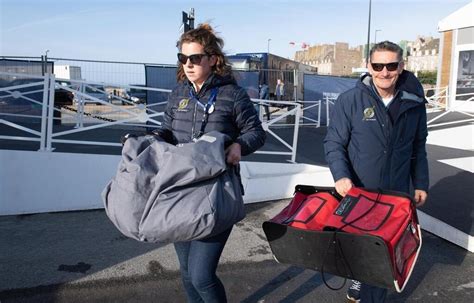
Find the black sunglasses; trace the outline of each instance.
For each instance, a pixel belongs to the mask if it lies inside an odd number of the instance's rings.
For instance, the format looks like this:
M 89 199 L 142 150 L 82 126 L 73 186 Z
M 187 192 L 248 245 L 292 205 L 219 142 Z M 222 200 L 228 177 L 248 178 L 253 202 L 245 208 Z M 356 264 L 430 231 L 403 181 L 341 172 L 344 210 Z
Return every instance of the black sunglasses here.
M 394 71 L 398 69 L 399 65 L 400 62 L 393 62 L 385 64 L 381 63 L 371 63 L 372 69 L 375 71 L 379 72 L 381 71 L 386 67 L 388 71 Z
M 209 55 L 205 53 L 201 54 L 194 54 L 187 56 L 181 53 L 178 53 L 177 55 L 179 63 L 186 64 L 189 58 L 192 64 L 197 65 L 199 65 L 200 64 L 203 57 L 205 56 L 209 56 Z

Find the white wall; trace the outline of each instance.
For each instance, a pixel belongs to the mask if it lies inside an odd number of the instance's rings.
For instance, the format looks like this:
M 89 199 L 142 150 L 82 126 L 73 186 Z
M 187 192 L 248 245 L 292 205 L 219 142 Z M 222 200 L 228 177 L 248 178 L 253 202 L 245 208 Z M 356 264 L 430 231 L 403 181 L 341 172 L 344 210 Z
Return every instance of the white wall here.
M 102 190 L 114 173 L 119 160 L 119 156 L 79 154 L 0 150 L 0 215 L 87 209 L 98 208 L 102 207 L 100 196 Z
M 105 186 L 115 173 L 120 157 L 112 155 L 77 154 L 67 153 L 0 150 L 0 215 L 7 215 L 31 213 L 102 208 L 101 193 Z M 324 186 L 332 186 L 332 178 L 327 168 L 303 164 L 292 164 L 243 162 L 241 166 L 241 173 L 246 194 L 244 198 L 246 203 L 266 201 L 291 197 L 296 184 L 308 184 Z
M 0 150 L 0 215 L 9 215 L 61 211 L 80 210 L 102 208 L 101 193 L 104 187 L 114 175 L 121 156 L 84 154 Z M 246 203 L 275 200 L 292 197 L 296 184 L 323 186 L 333 186 L 333 180 L 328 168 L 304 164 L 260 163 L 256 162 L 241 162 L 241 172 L 245 193 L 244 199 Z M 474 248 L 474 238 L 438 220 L 419 211 L 421 226 L 425 229 L 472 252 Z

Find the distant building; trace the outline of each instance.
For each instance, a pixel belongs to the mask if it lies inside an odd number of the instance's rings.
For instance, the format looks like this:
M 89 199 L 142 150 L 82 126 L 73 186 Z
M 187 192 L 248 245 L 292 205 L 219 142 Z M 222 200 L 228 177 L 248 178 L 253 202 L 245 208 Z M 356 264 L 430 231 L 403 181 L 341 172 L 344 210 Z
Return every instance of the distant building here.
M 53 62 L 48 61 L 47 63 L 41 61 L 31 60 L 2 59 L 0 59 L 0 72 L 20 74 L 35 75 L 40 76 L 46 73 L 51 73 L 53 69 Z M 18 78 L 22 78 L 24 77 L 10 76 L 1 76 L 0 79 L 8 81 L 12 81 Z
M 81 67 L 77 66 L 65 65 L 54 65 L 54 73 L 56 78 L 59 78 L 71 80 L 81 80 Z
M 289 100 L 293 100 L 295 97 L 295 92 L 294 87 L 301 83 L 302 83 L 303 72 L 316 72 L 316 68 L 311 66 L 302 64 L 298 62 L 269 53 L 236 53 L 238 54 L 226 56 L 227 58 L 232 65 L 233 69 L 248 71 L 258 71 L 259 75 L 258 84 L 267 84 L 269 87 L 269 92 L 270 96 L 274 96 L 277 79 L 281 79 L 285 85 L 285 95 L 284 99 Z M 302 92 L 297 92 L 297 98 L 302 98 Z M 295 73 L 297 76 L 295 79 Z
M 455 108 L 459 111 L 465 111 L 474 112 L 474 103 L 472 100 L 474 96 L 474 20 L 473 16 L 474 10 L 474 3 L 471 2 L 443 19 L 438 24 L 438 31 L 442 33 L 440 44 L 440 56 L 437 80 L 437 87 L 443 88 L 447 87 L 449 92 L 448 108 Z
M 348 43 L 341 42 L 337 42 L 334 44 L 325 44 L 313 46 L 306 50 L 295 52 L 295 61 L 297 61 L 310 66 L 316 67 L 319 74 L 325 75 L 346 76 L 351 75 L 354 69 L 362 67 L 361 63 L 363 60 L 363 46 L 361 46 L 350 48 Z
M 438 62 L 439 46 L 440 40 L 436 38 L 430 37 L 425 37 L 419 36 L 416 40 L 412 42 L 408 42 L 406 46 L 407 55 L 406 60 L 406 69 L 411 71 L 416 74 L 420 71 L 437 71 Z

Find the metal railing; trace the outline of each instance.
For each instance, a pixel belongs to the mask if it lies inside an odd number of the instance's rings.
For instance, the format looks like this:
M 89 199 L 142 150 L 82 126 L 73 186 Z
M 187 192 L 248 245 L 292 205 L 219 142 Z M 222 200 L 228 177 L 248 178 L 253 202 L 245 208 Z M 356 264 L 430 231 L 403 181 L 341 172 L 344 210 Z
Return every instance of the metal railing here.
M 448 100 L 448 87 L 446 86 L 447 87 L 434 88 L 430 88 L 424 89 L 425 95 L 428 102 L 427 109 L 428 112 L 434 112 L 446 109 Z M 427 96 L 427 93 L 432 92 L 433 90 L 434 94 L 430 96 Z
M 87 93 L 86 89 L 98 84 L 106 87 L 107 83 L 93 83 L 77 80 L 56 79 L 53 73 L 44 76 L 35 76 L 27 75 L 28 80 L 35 79 L 35 82 L 5 87 L 0 87 L 0 123 L 20 131 L 30 134 L 30 136 L 21 136 L 1 135 L 0 139 L 31 141 L 40 141 L 39 151 L 53 151 L 52 143 L 88 144 L 110 146 L 120 146 L 120 143 L 96 141 L 60 139 L 62 136 L 119 125 L 134 126 L 146 128 L 158 127 L 162 122 L 156 119 L 164 114 L 152 108 L 163 103 L 147 105 L 143 104 L 134 104 L 131 100 L 118 96 L 112 95 L 100 89 L 95 90 L 111 98 L 102 99 Z M 55 101 L 55 92 L 60 89 L 75 96 L 70 105 L 58 106 Z M 66 130 L 59 129 L 54 130 L 53 126 L 58 120 L 69 126 Z M 134 87 L 144 90 L 169 93 L 170 90 L 140 87 Z M 26 76 L 24 74 L 0 73 L 3 76 L 12 76 L 21 79 Z M 114 104 L 113 100 L 119 100 L 121 105 Z M 132 86 L 121 86 L 125 88 L 135 88 Z M 28 96 L 36 94 L 36 99 Z M 31 110 L 40 107 L 41 111 Z M 69 85 L 60 85 L 66 81 Z M 25 115 L 21 112 L 33 112 Z M 37 94 L 42 93 L 41 99 Z M 88 113 L 87 109 L 92 109 Z
M 472 105 L 471 102 L 474 102 L 474 93 L 465 93 L 463 94 L 456 94 L 453 99 L 456 100 L 461 97 L 462 101 L 458 101 L 458 104 L 454 106 L 445 107 L 446 110 L 442 113 L 426 122 L 429 128 L 462 123 L 470 122 L 474 122 L 474 114 L 471 112 L 462 109 L 468 105 Z M 469 118 L 461 120 L 457 119 L 458 120 L 435 124 L 434 122 L 451 113 L 458 113 L 464 116 L 468 116 Z M 446 100 L 448 100 L 449 95 L 446 95 Z
M 31 135 L 29 136 L 1 135 L 0 139 L 31 141 L 40 142 L 39 151 L 50 152 L 54 150 L 53 144 L 79 144 L 105 146 L 120 146 L 120 142 L 110 142 L 104 141 L 62 138 L 65 136 L 118 126 L 127 128 L 136 127 L 147 129 L 161 126 L 160 118 L 164 114 L 162 110 L 155 110 L 156 106 L 164 105 L 165 101 L 153 104 L 136 104 L 126 97 L 109 93 L 101 87 L 113 86 L 126 90 L 134 88 L 147 91 L 169 93 L 171 90 L 138 86 L 120 85 L 109 83 L 88 82 L 80 80 L 58 79 L 52 73 L 44 76 L 32 76 L 23 74 L 5 73 L 0 72 L 0 76 L 11 76 L 19 78 L 34 78 L 36 82 L 0 88 L 0 123 Z M 261 107 L 266 103 L 278 104 L 284 107 L 286 111 L 276 114 L 272 120 L 263 122 L 264 129 L 288 150 L 282 151 L 257 151 L 261 154 L 280 155 L 291 156 L 291 162 L 295 162 L 297 150 L 298 134 L 301 120 L 310 118 L 304 117 L 302 106 L 305 102 L 281 101 L 251 99 Z M 58 89 L 74 95 L 72 104 L 58 106 L 55 97 L 55 93 Z M 8 112 L 9 108 L 15 107 L 21 101 L 25 101 L 24 107 L 29 108 L 33 105 L 42 110 L 34 115 L 27 115 L 20 113 L 21 110 Z M 288 143 L 271 128 L 282 126 L 293 127 L 293 137 Z M 312 119 L 313 125 L 320 127 L 321 101 L 313 101 L 305 110 L 318 106 L 319 112 L 317 119 Z M 33 125 L 15 119 L 19 118 L 39 120 Z M 294 116 L 293 123 L 281 123 L 290 116 Z M 42 93 L 41 98 L 31 99 L 28 95 Z M 58 122 L 65 127 L 52 127 Z M 101 94 L 107 98 L 94 96 L 93 93 Z
M 156 93 L 168 94 L 171 90 L 129 85 L 118 85 L 113 83 L 91 82 L 81 80 L 59 79 L 52 74 L 40 76 L 0 72 L 0 78 L 8 77 L 17 79 L 19 83 L 5 87 L 0 87 L 0 123 L 16 130 L 17 134 L 0 134 L 0 139 L 39 142 L 39 151 L 54 151 L 54 144 L 78 144 L 104 146 L 120 146 L 120 142 L 103 140 L 86 140 L 78 138 L 65 138 L 71 135 L 104 129 L 119 128 L 127 130 L 134 129 L 147 129 L 159 127 L 162 121 L 164 102 L 149 104 L 136 104 L 125 94 L 114 94 L 103 88 L 108 86 L 120 88 L 124 92 L 136 89 Z M 262 124 L 267 133 L 283 146 L 283 150 L 275 151 L 261 150 L 256 153 L 263 154 L 290 156 L 291 163 L 296 161 L 299 127 L 320 127 L 324 125 L 322 119 L 324 110 L 326 126 L 330 124 L 330 109 L 334 104 L 335 98 L 325 97 L 325 100 L 305 101 L 283 101 L 256 99 L 251 99 L 258 107 Z M 436 94 L 427 98 L 429 102 L 427 109 L 432 108 L 446 109 L 445 102 L 449 96 L 447 88 L 436 89 Z M 55 99 L 57 90 L 61 90 L 74 96 L 71 104 L 58 104 Z M 292 127 L 292 138 L 285 140 L 276 130 L 282 127 Z M 461 112 L 456 108 L 452 108 L 427 122 L 430 126 L 434 126 L 433 122 L 453 111 Z M 272 118 L 268 120 L 263 118 L 265 105 L 271 108 Z M 457 97 L 470 97 L 465 103 L 474 101 L 474 93 L 457 95 Z M 460 111 L 471 117 L 470 122 L 474 114 Z M 23 78 L 28 83 L 21 83 Z M 63 127 L 54 127 L 59 124 Z

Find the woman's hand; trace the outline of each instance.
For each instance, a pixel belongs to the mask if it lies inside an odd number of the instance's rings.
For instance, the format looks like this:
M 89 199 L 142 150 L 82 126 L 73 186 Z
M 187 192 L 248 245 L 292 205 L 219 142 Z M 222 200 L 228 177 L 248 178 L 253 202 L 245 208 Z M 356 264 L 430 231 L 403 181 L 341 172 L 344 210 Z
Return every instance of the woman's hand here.
M 229 164 L 234 165 L 238 165 L 238 164 L 241 159 L 241 147 L 239 143 L 233 143 L 225 150 L 226 156 L 226 162 Z

